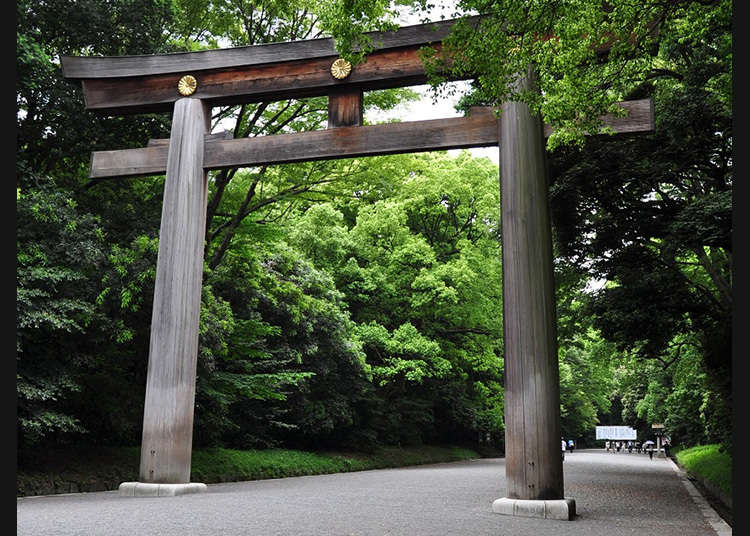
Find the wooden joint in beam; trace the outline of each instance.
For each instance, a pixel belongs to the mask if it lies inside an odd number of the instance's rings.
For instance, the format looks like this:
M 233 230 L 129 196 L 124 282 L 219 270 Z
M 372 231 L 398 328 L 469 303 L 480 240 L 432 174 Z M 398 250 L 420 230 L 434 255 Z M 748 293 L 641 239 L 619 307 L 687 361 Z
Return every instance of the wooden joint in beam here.
M 348 126 L 361 126 L 363 122 L 363 93 L 362 88 L 350 88 L 332 90 L 329 94 L 328 99 L 328 128 L 332 128 Z

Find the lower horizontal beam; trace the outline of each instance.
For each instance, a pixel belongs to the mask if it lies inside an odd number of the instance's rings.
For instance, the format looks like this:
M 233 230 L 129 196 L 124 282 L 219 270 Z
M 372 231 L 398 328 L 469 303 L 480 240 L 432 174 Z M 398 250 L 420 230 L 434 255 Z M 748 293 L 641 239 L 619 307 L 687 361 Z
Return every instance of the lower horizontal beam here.
M 370 156 L 401 153 L 418 152 L 498 145 L 497 118 L 490 113 L 466 117 L 364 126 L 339 127 L 325 130 L 251 138 L 232 139 L 207 145 L 204 157 L 204 166 L 208 169 L 215 169 L 289 163 L 319 160 Z
M 649 98 L 636 100 L 619 102 L 618 105 L 627 113 L 623 116 L 616 116 L 612 114 L 607 114 L 601 117 L 604 126 L 611 128 L 616 134 L 622 134 L 653 131 L 655 122 L 654 117 L 653 100 Z M 554 129 L 549 125 L 545 124 L 543 130 L 545 138 L 550 136 Z
M 204 156 L 204 169 L 209 170 L 332 159 L 489 146 L 497 145 L 499 141 L 497 118 L 489 107 L 476 107 L 471 109 L 469 116 L 464 117 L 364 126 L 342 127 L 315 131 L 248 138 L 230 139 L 207 135 Z M 155 139 L 147 148 L 93 152 L 89 178 L 131 177 L 164 174 L 166 170 L 168 144 Z M 654 129 L 653 105 L 650 99 L 619 103 L 628 112 L 625 117 L 604 116 L 604 123 L 618 133 L 645 132 Z M 553 130 L 545 125 L 544 135 L 549 136 Z
M 487 146 L 496 145 L 498 140 L 497 119 L 488 108 L 486 113 L 477 112 L 474 116 L 433 120 L 363 126 L 342 127 L 316 131 L 224 140 L 206 137 L 203 169 L 209 170 L 332 159 Z M 164 174 L 166 169 L 168 144 L 155 140 L 146 148 L 93 152 L 89 178 L 131 177 Z
M 90 165 L 89 178 L 104 178 L 131 177 L 155 175 L 162 175 L 166 173 L 168 144 L 159 142 L 144 148 L 92 152 Z

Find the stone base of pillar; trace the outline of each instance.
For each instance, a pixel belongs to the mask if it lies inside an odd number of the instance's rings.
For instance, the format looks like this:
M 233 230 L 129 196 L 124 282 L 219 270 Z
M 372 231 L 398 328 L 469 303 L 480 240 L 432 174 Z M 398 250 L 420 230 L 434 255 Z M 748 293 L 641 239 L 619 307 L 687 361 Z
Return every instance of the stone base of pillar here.
M 153 497 L 174 496 L 186 494 L 204 492 L 208 490 L 206 484 L 200 483 L 179 483 L 175 484 L 155 483 L 129 482 L 122 482 L 118 488 L 120 496 L 143 497 Z
M 530 517 L 561 520 L 573 520 L 576 514 L 575 507 L 575 500 L 571 499 L 543 500 L 527 500 L 506 498 L 504 497 L 494 501 L 492 505 L 492 511 L 499 514 L 523 517 Z

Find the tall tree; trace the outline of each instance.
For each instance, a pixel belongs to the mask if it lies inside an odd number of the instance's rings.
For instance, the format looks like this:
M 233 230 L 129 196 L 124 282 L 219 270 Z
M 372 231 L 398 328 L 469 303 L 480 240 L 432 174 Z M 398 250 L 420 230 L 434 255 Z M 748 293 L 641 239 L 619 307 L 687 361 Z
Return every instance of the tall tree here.
M 579 438 L 590 437 L 595 427 L 599 422 L 598 415 L 609 411 L 611 406 L 611 398 L 614 388 L 614 370 L 619 357 L 613 343 L 605 341 L 592 327 L 583 332 L 575 334 L 571 340 L 560 341 L 559 357 L 561 401 L 561 432 L 565 438 Z
M 584 268 L 591 278 L 610 281 L 592 296 L 589 311 L 605 337 L 642 358 L 658 360 L 665 370 L 688 351 L 699 351 L 716 405 L 712 427 L 725 429 L 727 441 L 731 432 L 732 217 L 732 204 L 731 27 L 730 12 L 721 6 L 696 6 L 662 28 L 661 73 L 640 88 L 640 94 L 654 95 L 656 119 L 655 134 L 624 140 L 588 139 L 582 150 L 560 147 L 551 158 L 551 197 L 561 259 Z
M 78 2 L 63 0 L 41 2 L 20 1 L 16 4 L 17 22 L 17 257 L 17 381 L 19 401 L 19 439 L 25 444 L 43 441 L 61 441 L 85 433 L 93 442 L 108 437 L 113 441 L 131 441 L 133 426 L 131 418 L 138 413 L 125 393 L 133 390 L 115 380 L 119 376 L 127 378 L 132 363 L 138 360 L 115 341 L 126 333 L 120 324 L 97 305 L 101 274 L 108 269 L 108 255 L 114 245 L 128 243 L 144 228 L 158 203 L 149 203 L 139 182 L 90 190 L 86 170 L 91 150 L 107 144 L 140 145 L 165 131 L 165 118 L 156 116 L 121 119 L 99 117 L 85 111 L 80 90 L 62 78 L 58 61 L 61 54 L 132 54 L 167 50 L 164 29 L 169 27 L 172 13 L 169 2 L 149 1 Z
M 648 0 L 640 2 L 587 0 L 573 2 L 527 0 L 458 0 L 450 16 L 458 19 L 439 51 L 424 49 L 424 59 L 436 90 L 449 89 L 442 83 L 453 75 L 474 76 L 472 91 L 465 96 L 464 105 L 479 103 L 499 105 L 508 100 L 523 100 L 541 113 L 545 122 L 557 128 L 548 141 L 549 148 L 573 141 L 582 143 L 585 132 L 598 132 L 601 114 L 613 111 L 613 104 L 623 99 L 644 80 L 668 72 L 661 63 L 658 54 L 663 44 L 673 42 L 676 36 L 672 28 L 687 16 L 696 22 L 684 28 L 699 36 L 710 19 L 732 12 L 729 0 L 702 1 L 668 0 Z M 333 35 L 342 54 L 357 63 L 374 45 L 363 33 L 370 30 L 395 28 L 399 13 L 406 8 L 428 20 L 435 17 L 432 13 L 436 6 L 423 0 L 358 0 L 325 0 L 319 7 L 322 27 Z M 519 90 L 512 82 L 531 65 L 538 76 L 535 91 Z
M 372 373 L 376 402 L 369 406 L 367 420 L 383 442 L 474 441 L 489 434 L 502 439 L 502 376 L 500 312 L 501 308 L 496 168 L 489 160 L 472 158 L 467 152 L 455 158 L 442 154 L 371 158 L 361 163 L 359 187 L 352 192 L 358 203 L 339 198 L 328 206 L 313 207 L 291 227 L 290 240 L 318 265 L 331 272 L 356 324 L 353 333 L 364 352 Z
M 586 0 L 577 2 L 458 0 L 453 16 L 460 18 L 438 52 L 425 50 L 424 60 L 438 91 L 451 75 L 475 75 L 471 91 L 464 96 L 463 105 L 480 103 L 498 105 L 507 100 L 525 100 L 556 130 L 548 140 L 549 150 L 559 149 L 552 158 L 552 203 L 558 254 L 595 279 L 607 279 L 611 283 L 594 297 L 591 311 L 603 336 L 644 358 L 661 359 L 666 367 L 680 346 L 697 344 L 719 408 L 713 413 L 729 436 L 731 428 L 731 310 L 732 64 L 731 1 L 651 0 L 640 2 Z M 322 20 L 346 55 L 356 61 L 371 49 L 362 31 L 393 28 L 399 6 L 409 6 L 426 17 L 433 5 L 424 1 L 330 0 L 322 6 Z M 655 135 L 616 141 L 600 137 L 585 138 L 583 133 L 599 131 L 597 116 L 610 111 L 617 100 L 654 95 L 658 128 Z M 511 81 L 530 65 L 537 72 L 537 91 L 517 94 Z

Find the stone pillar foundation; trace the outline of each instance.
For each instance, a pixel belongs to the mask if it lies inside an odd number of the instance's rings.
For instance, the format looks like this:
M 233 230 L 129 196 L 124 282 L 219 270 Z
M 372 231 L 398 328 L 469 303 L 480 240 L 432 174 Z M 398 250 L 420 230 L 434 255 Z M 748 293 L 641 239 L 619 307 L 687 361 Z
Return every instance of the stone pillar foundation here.
M 541 500 L 533 500 L 513 499 L 505 497 L 494 501 L 492 505 L 492 509 L 494 513 L 524 517 L 528 517 L 563 520 L 573 520 L 576 514 L 575 507 L 575 500 L 571 499 Z
M 186 494 L 204 492 L 208 490 L 206 484 L 200 483 L 179 483 L 175 484 L 159 483 L 124 482 L 119 485 L 119 493 L 121 496 L 140 497 L 155 497 L 174 496 Z

